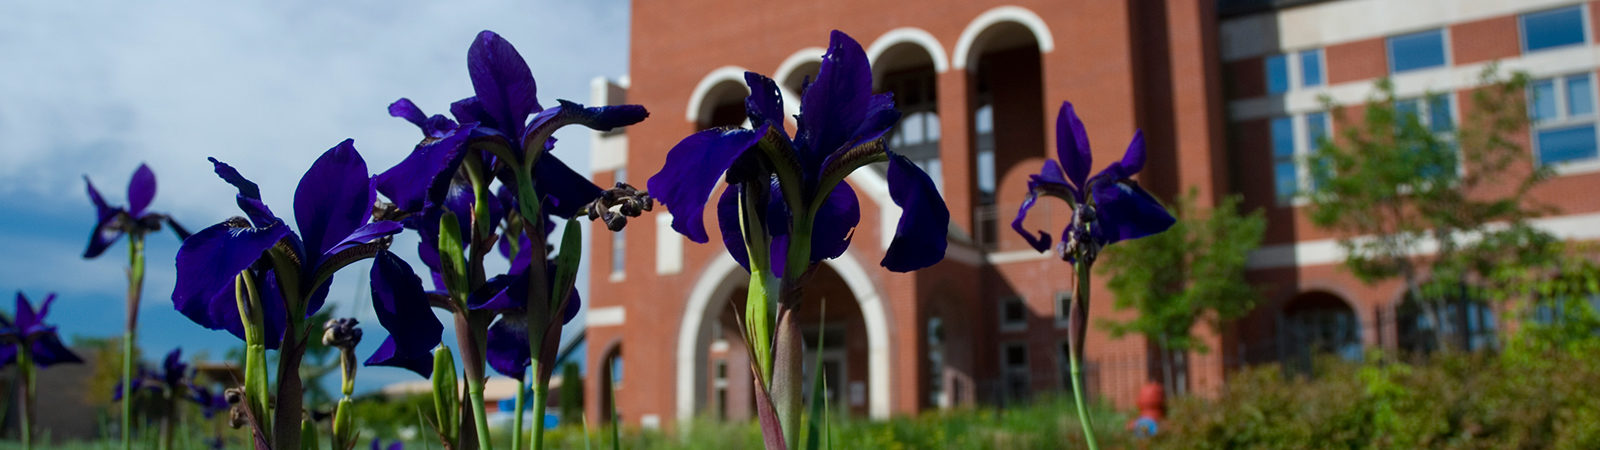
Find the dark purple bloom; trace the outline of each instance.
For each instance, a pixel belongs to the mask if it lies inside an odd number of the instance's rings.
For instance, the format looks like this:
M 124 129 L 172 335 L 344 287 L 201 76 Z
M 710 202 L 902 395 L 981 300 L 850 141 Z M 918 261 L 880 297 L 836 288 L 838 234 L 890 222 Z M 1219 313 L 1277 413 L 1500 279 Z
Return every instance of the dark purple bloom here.
M 156 192 L 157 185 L 155 175 L 146 165 L 141 164 L 134 173 L 127 188 L 128 208 L 112 206 L 107 203 L 88 177 L 84 176 L 87 192 L 96 209 L 96 225 L 90 236 L 89 243 L 83 255 L 84 258 L 94 258 L 98 256 L 123 235 L 130 232 L 141 234 L 159 230 L 164 222 L 171 227 L 181 240 L 186 238 L 191 234 L 167 215 L 146 211 Z
M 377 253 L 370 275 L 374 308 L 381 325 L 392 332 L 364 364 L 400 367 L 411 370 L 425 377 L 430 377 L 433 366 L 432 349 L 441 343 L 443 326 L 434 315 L 420 279 L 406 262 L 391 252 L 385 250 Z
M 274 348 L 281 339 L 290 306 L 299 306 L 307 317 L 319 310 L 326 297 L 328 283 L 339 268 L 372 256 L 389 244 L 384 238 L 400 232 L 401 224 L 391 221 L 370 222 L 375 195 L 365 162 L 348 139 L 324 153 L 306 172 L 296 190 L 294 211 L 300 233 L 295 233 L 261 201 L 259 188 L 230 166 L 212 158 L 216 174 L 238 189 L 236 201 L 248 219 L 234 218 L 204 229 L 185 240 L 176 257 L 177 277 L 172 298 L 177 309 L 196 323 L 211 329 L 225 329 L 242 339 L 245 333 L 234 296 L 234 277 L 249 269 L 260 291 L 268 348 Z M 282 274 L 278 269 L 285 266 L 293 268 Z
M 764 76 L 748 71 L 745 78 L 751 92 L 745 103 L 752 129 L 710 129 L 690 135 L 670 150 L 662 170 L 648 181 L 649 191 L 674 213 L 672 227 L 697 243 L 709 241 L 701 215 L 717 182 L 725 177 L 729 185 L 717 206 L 723 239 L 731 255 L 749 268 L 739 219 L 740 196 L 769 235 L 773 265 L 781 269 L 789 237 L 798 231 L 811 233 L 810 263 L 837 257 L 845 252 L 860 215 L 859 199 L 844 178 L 856 169 L 873 162 L 888 162 L 888 187 L 893 201 L 904 210 L 881 265 L 894 271 L 906 272 L 935 264 L 944 257 L 949 214 L 930 177 L 908 159 L 889 150 L 883 137 L 900 118 L 890 94 L 873 94 L 871 69 L 860 45 L 842 32 L 834 31 L 816 80 L 804 90 L 796 135 L 791 139 L 785 132 L 782 100 L 776 82 Z
M 188 385 L 189 399 L 199 405 L 205 418 L 209 419 L 222 412 L 228 411 L 230 406 L 225 397 L 220 391 L 214 391 L 201 386 L 191 383 Z
M 55 326 L 45 324 L 44 320 L 56 295 L 49 293 L 36 311 L 24 294 L 19 291 L 16 296 L 16 307 L 13 318 L 8 319 L 0 315 L 0 369 L 16 362 L 20 351 L 28 351 L 34 366 L 42 368 L 61 363 L 82 363 L 81 359 L 67 348 L 58 337 Z
M 379 438 L 372 438 L 370 449 L 373 450 L 403 450 L 403 441 L 396 441 L 392 443 L 386 448 L 381 446 L 381 442 Z
M 1072 259 L 1078 251 L 1084 251 L 1092 258 L 1101 247 L 1120 241 L 1139 238 L 1166 230 L 1176 221 L 1153 196 L 1141 188 L 1131 177 L 1141 170 L 1145 162 L 1145 146 L 1141 131 L 1137 132 L 1121 160 L 1114 162 L 1092 177 L 1087 177 L 1093 158 L 1084 126 L 1069 102 L 1064 102 L 1059 113 L 1057 128 L 1057 155 L 1061 162 L 1047 160 L 1040 174 L 1030 176 L 1029 192 L 1012 223 L 1012 228 L 1024 237 L 1036 250 L 1043 252 L 1050 248 L 1051 236 L 1042 230 L 1037 237 L 1023 226 L 1023 221 L 1040 194 L 1061 198 L 1069 203 L 1074 211 L 1072 220 L 1063 231 L 1059 250 L 1065 259 Z

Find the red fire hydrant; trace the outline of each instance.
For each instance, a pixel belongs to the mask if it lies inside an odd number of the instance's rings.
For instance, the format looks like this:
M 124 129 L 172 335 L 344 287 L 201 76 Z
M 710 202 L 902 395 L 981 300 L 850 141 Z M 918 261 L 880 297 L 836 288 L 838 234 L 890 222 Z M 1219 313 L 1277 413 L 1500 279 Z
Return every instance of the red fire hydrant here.
M 1164 419 L 1165 409 L 1165 401 L 1164 390 L 1161 384 L 1151 381 L 1142 387 L 1138 396 L 1136 403 L 1139 409 L 1139 416 L 1127 424 L 1127 429 L 1137 437 L 1147 437 L 1154 436 L 1158 430 L 1159 422 Z

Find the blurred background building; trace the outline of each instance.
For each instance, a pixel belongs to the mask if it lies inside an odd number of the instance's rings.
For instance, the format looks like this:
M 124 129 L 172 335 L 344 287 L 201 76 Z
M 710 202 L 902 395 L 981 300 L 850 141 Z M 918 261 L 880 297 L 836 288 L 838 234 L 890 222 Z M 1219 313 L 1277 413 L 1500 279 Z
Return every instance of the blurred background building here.
M 849 253 L 826 263 L 807 292 L 802 322 L 813 352 L 819 339 L 830 405 L 873 419 L 968 404 L 1001 404 L 1066 387 L 1066 307 L 1071 288 L 1067 264 L 1033 250 L 1007 227 L 1025 194 L 1025 178 L 1054 154 L 1056 109 L 1070 99 L 1088 127 L 1098 168 L 1120 156 L 1136 128 L 1144 131 L 1151 156 L 1138 181 L 1164 200 L 1195 187 L 1204 206 L 1236 192 L 1269 219 L 1265 240 L 1250 260 L 1251 277 L 1266 293 L 1259 310 L 1224 330 L 1199 329 L 1212 352 L 1182 355 L 1175 378 L 1179 391 L 1214 392 L 1232 370 L 1246 364 L 1290 360 L 1323 350 L 1358 359 L 1365 348 L 1405 349 L 1421 321 L 1407 306 L 1400 281 L 1365 285 L 1343 270 L 1337 236 L 1312 226 L 1296 193 L 1311 177 L 1302 160 L 1318 137 L 1334 131 L 1322 95 L 1347 106 L 1363 103 L 1378 78 L 1391 77 L 1404 104 L 1437 130 L 1453 130 L 1480 71 L 1492 62 L 1533 75 L 1532 125 L 1524 137 L 1533 160 L 1559 173 L 1532 193 L 1558 211 L 1535 222 L 1563 239 L 1600 239 L 1600 158 L 1596 154 L 1595 2 L 1564 0 L 1226 0 L 926 1 L 848 0 L 752 3 L 720 0 L 633 2 L 629 77 L 594 80 L 593 103 L 648 105 L 653 118 L 626 130 L 593 136 L 593 178 L 603 187 L 620 180 L 642 187 L 678 140 L 700 129 L 744 123 L 744 70 L 767 74 L 781 85 L 789 113 L 797 113 L 802 82 L 816 73 L 831 28 L 843 30 L 867 48 L 877 89 L 892 93 L 904 116 L 890 144 L 933 174 L 952 212 L 946 261 L 912 274 L 893 274 L 877 266 L 899 213 L 888 195 L 882 168 L 859 171 L 847 179 L 862 200 L 862 217 Z M 603 423 L 615 411 L 628 425 L 659 426 L 694 417 L 749 418 L 753 413 L 748 360 L 732 315 L 745 297 L 746 274 L 717 241 L 696 245 L 670 229 L 669 213 L 659 208 L 653 217 L 614 235 L 595 225 L 588 316 L 587 399 L 592 422 Z M 1126 408 L 1155 370 L 1158 347 L 1137 335 L 1116 339 L 1093 326 L 1088 337 L 1088 389 L 1097 397 Z M 1468 347 L 1494 346 L 1495 312 L 1463 302 L 1445 323 L 1470 337 Z M 1042 201 L 1026 226 L 1056 232 L 1067 222 L 1062 204 Z M 1091 321 L 1129 314 L 1114 310 L 1098 276 Z

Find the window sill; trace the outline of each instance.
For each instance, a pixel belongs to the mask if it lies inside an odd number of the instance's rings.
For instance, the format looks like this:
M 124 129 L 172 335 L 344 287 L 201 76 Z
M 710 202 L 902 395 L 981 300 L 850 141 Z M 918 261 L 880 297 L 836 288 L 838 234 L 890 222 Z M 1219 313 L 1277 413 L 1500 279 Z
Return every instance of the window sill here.
M 625 272 L 613 272 L 609 274 L 608 281 L 614 283 L 621 282 L 625 280 Z
M 1027 325 L 1024 323 L 1010 323 L 1008 324 L 1004 323 L 1000 325 L 999 331 L 1004 332 L 1025 332 L 1027 329 Z
M 1600 157 L 1586 160 L 1557 163 L 1549 165 L 1557 176 L 1567 176 L 1584 174 L 1600 172 Z

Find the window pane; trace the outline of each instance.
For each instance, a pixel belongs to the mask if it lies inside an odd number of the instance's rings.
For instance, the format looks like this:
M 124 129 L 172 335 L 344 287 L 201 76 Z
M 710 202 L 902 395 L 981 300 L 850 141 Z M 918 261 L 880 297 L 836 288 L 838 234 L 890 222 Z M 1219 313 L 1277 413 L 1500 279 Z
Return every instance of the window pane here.
M 1290 156 L 1294 155 L 1294 146 L 1293 123 L 1292 118 L 1288 117 L 1281 117 L 1272 119 L 1271 124 L 1272 142 L 1274 159 Z
M 1270 94 L 1277 94 L 1282 93 L 1288 90 L 1289 86 L 1288 66 L 1287 55 L 1283 54 L 1268 56 L 1265 61 L 1268 92 Z
M 1298 192 L 1298 182 L 1295 162 L 1291 160 L 1275 162 L 1274 167 L 1275 192 L 1279 199 L 1286 199 L 1291 198 Z
M 989 134 L 993 132 L 993 105 L 983 105 L 976 110 L 974 114 L 974 127 L 977 134 Z
M 1596 149 L 1596 135 L 1594 124 L 1586 124 L 1581 126 L 1540 130 L 1537 135 L 1539 153 L 1538 158 L 1540 164 L 1551 164 L 1595 158 L 1597 154 Z
M 1557 99 L 1553 80 L 1540 80 L 1532 83 L 1530 87 L 1530 115 L 1532 120 L 1537 121 L 1554 119 L 1558 117 Z
M 900 122 L 899 134 L 902 135 L 901 144 L 907 146 L 919 144 L 923 142 L 923 135 L 924 113 L 915 113 Z
M 1588 116 L 1594 112 L 1594 94 L 1590 75 L 1585 74 L 1570 77 L 1566 79 L 1566 95 L 1568 114 L 1574 117 Z
M 1445 65 L 1445 54 L 1442 30 L 1437 29 L 1422 32 L 1392 37 L 1388 39 L 1388 46 L 1391 72 L 1395 73 L 1441 66 Z
M 1396 115 L 1397 125 L 1401 125 L 1406 120 L 1410 120 L 1407 118 L 1416 118 L 1420 120 L 1418 116 L 1420 112 L 1420 102 L 1416 99 L 1398 100 L 1395 105 L 1397 116 Z
M 1525 51 L 1532 51 L 1583 43 L 1585 39 L 1583 27 L 1582 9 L 1578 6 L 1522 15 L 1521 19 L 1525 40 Z
M 925 134 L 927 143 L 937 143 L 940 139 L 941 134 L 940 121 L 938 114 L 934 112 L 928 112 L 926 115 Z
M 1006 364 L 1008 368 L 1015 369 L 1026 369 L 1027 365 L 1027 358 L 1026 347 L 1022 345 L 1017 345 L 1013 344 L 1006 347 Z
M 1307 135 L 1307 145 L 1309 151 L 1316 151 L 1320 141 L 1327 136 L 1328 119 L 1326 113 L 1319 112 L 1306 115 Z
M 1434 96 L 1429 99 L 1429 123 L 1431 131 L 1440 132 L 1453 130 L 1454 126 L 1453 121 L 1450 95 L 1444 94 Z
M 1301 67 L 1302 85 L 1308 87 L 1322 85 L 1322 49 L 1302 51 L 1299 55 Z

